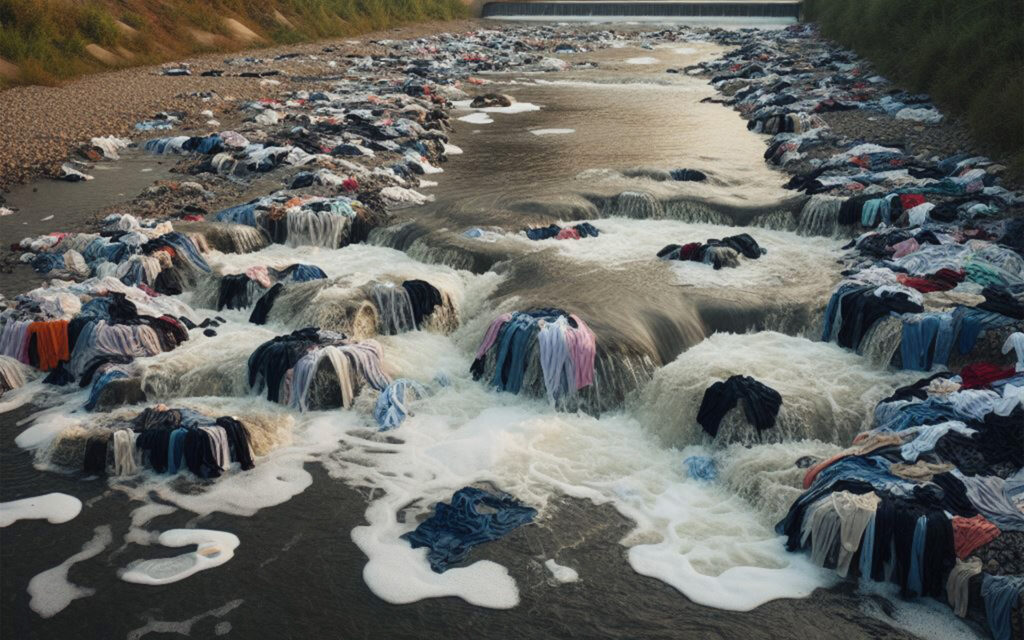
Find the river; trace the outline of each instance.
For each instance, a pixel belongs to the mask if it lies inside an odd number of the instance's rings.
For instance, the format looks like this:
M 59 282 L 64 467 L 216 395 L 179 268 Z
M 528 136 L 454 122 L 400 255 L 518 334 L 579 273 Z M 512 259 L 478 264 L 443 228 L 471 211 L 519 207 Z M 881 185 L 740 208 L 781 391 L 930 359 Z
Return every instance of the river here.
M 973 637 L 973 631 L 940 606 L 896 602 L 886 590 L 863 591 L 785 550 L 771 527 L 795 496 L 775 487 L 792 454 L 829 456 L 863 427 L 875 403 L 909 378 L 815 339 L 823 307 L 840 275 L 835 253 L 844 241 L 772 229 L 772 215 L 794 209 L 784 176 L 763 163 L 764 142 L 729 108 L 700 101 L 714 94 L 705 79 L 666 73 L 720 53 L 718 45 L 696 42 L 646 48 L 616 47 L 578 55 L 601 66 L 557 74 L 510 73 L 492 76 L 492 89 L 515 97 L 518 107 L 481 116 L 457 107 L 451 143 L 461 149 L 433 179 L 432 202 L 398 211 L 399 225 L 373 232 L 370 243 L 335 249 L 275 245 L 251 254 L 210 254 L 210 265 L 225 272 L 300 259 L 320 266 L 333 281 L 315 302 L 326 306 L 343 278 L 353 288 L 383 275 L 428 279 L 452 295 L 461 322 L 451 334 L 422 331 L 379 337 L 387 363 L 405 377 L 428 381 L 443 372 L 451 381 L 420 402 L 401 429 L 381 436 L 364 410 L 296 412 L 237 390 L 247 355 L 264 340 L 316 320 L 318 311 L 287 299 L 269 326 L 253 328 L 246 311 L 225 311 L 218 335 L 145 360 L 147 384 L 168 404 L 215 408 L 218 415 L 258 413 L 288 426 L 289 436 L 251 471 L 203 484 L 157 475 L 108 480 L 55 471 L 29 446 L 89 417 L 61 399 L 42 412 L 28 404 L 0 414 L 0 500 L 60 491 L 83 501 L 82 515 L 60 526 L 30 520 L 2 530 L 4 638 L 328 637 L 838 638 Z M 596 334 L 618 348 L 582 412 L 555 411 L 545 400 L 490 391 L 468 374 L 479 339 L 497 313 L 554 304 L 585 317 Z M 498 487 L 541 511 L 536 523 L 474 550 L 469 566 L 438 574 L 399 536 L 432 505 L 465 485 Z M 769 382 L 788 399 L 776 441 L 754 441 L 738 431 L 732 445 L 712 451 L 694 419 L 707 379 L 741 371 Z M 178 527 L 232 532 L 241 542 L 229 562 L 170 585 L 144 586 L 120 580 L 118 572 L 135 560 L 181 553 L 156 542 L 156 534 Z M 768 253 L 733 270 L 654 259 L 662 246 L 745 232 L 752 234 Z M 522 227 L 584 220 L 602 230 L 597 239 L 532 241 L 516 231 Z M 720 478 L 710 483 L 687 477 L 685 457 L 713 454 Z M 56 204 L 25 191 L 9 198 L 34 219 Z M 35 601 L 27 588 L 37 574 L 62 564 L 69 568 L 50 579 Z M 130 184 L 103 176 L 109 198 L 140 189 L 135 168 Z M 664 172 L 680 167 L 704 172 L 705 182 L 664 181 Z M 86 199 L 81 215 L 106 204 Z M 486 231 L 482 239 L 463 235 L 474 226 Z M 60 611 L 51 617 L 37 615 L 50 605 Z M 201 307 L 196 291 L 182 297 Z

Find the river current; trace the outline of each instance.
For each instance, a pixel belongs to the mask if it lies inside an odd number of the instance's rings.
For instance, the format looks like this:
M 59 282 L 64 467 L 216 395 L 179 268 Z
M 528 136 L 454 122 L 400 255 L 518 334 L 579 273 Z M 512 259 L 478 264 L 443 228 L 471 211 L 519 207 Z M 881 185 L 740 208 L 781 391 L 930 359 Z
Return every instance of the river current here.
M 247 310 L 218 312 L 229 321 L 211 338 L 144 360 L 146 391 L 169 405 L 214 409 L 217 415 L 251 414 L 282 425 L 280 445 L 249 470 L 205 486 L 157 475 L 107 480 L 57 472 L 47 464 L 46 443 L 59 431 L 88 420 L 78 396 L 40 411 L 18 393 L 0 403 L 0 501 L 62 491 L 86 505 L 79 517 L 57 526 L 40 521 L 21 522 L 2 531 L 2 635 L 9 638 L 324 637 L 844 638 L 975 637 L 972 631 L 939 605 L 898 603 L 884 590 L 841 583 L 800 554 L 789 554 L 771 528 L 797 494 L 784 484 L 794 455 L 829 456 L 865 426 L 874 404 L 910 378 L 816 339 L 827 297 L 840 276 L 835 252 L 845 241 L 772 229 L 772 216 L 796 207 L 783 177 L 762 162 L 764 143 L 733 110 L 701 100 L 714 94 L 705 79 L 665 73 L 717 54 L 718 46 L 697 42 L 645 49 L 626 47 L 581 54 L 600 68 L 555 74 L 502 74 L 487 88 L 515 97 L 515 106 L 486 113 L 458 107 L 451 143 L 461 149 L 433 179 L 432 202 L 398 211 L 398 225 L 374 232 L 370 243 L 336 249 L 274 245 L 254 253 L 209 255 L 213 269 L 234 274 L 254 265 L 307 261 L 354 288 L 383 275 L 427 279 L 451 294 L 461 322 L 449 336 L 423 331 L 379 337 L 389 369 L 414 379 L 450 378 L 399 429 L 380 435 L 365 410 L 298 413 L 248 394 L 243 382 L 247 355 L 270 337 L 315 322 L 329 307 L 334 288 L 307 304 L 296 300 L 265 328 L 250 325 Z M 545 400 L 499 393 L 471 379 L 469 366 L 484 330 L 498 313 L 544 304 L 570 308 L 623 354 L 584 412 L 555 411 Z M 537 522 L 474 551 L 470 564 L 438 574 L 400 537 L 435 504 L 465 485 L 497 487 L 539 510 Z M 787 398 L 775 435 L 759 442 L 733 424 L 732 445 L 712 447 L 694 420 L 708 379 L 750 374 Z M 240 542 L 227 562 L 178 582 L 152 587 L 123 581 L 118 572 L 137 559 L 177 556 L 183 550 L 159 544 L 158 534 L 178 527 L 230 532 Z M 746 231 L 768 252 L 733 270 L 654 258 L 665 244 L 704 240 Z M 598 239 L 529 241 L 520 228 L 584 220 L 602 230 Z M 719 468 L 717 481 L 689 478 L 683 459 L 711 454 Z M 664 180 L 668 169 L 697 169 L 709 177 L 704 183 Z M 202 290 L 183 297 L 202 308 Z M 481 239 L 464 236 L 470 227 L 485 231 Z M 27 194 L 20 213 L 34 210 Z

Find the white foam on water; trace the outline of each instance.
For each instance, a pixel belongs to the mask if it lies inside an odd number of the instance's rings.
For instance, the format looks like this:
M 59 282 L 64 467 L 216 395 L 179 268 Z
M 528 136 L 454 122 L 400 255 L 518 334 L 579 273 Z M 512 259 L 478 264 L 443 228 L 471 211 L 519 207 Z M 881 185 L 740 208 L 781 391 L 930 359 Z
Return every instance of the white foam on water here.
M 550 239 L 531 242 L 523 233 L 515 236 L 523 242 L 539 248 L 553 248 L 579 262 L 598 262 L 607 267 L 626 268 L 633 264 L 658 262 L 657 252 L 669 244 L 683 244 L 730 236 L 747 231 L 768 252 L 756 259 L 739 258 L 739 267 L 715 270 L 710 264 L 686 261 L 663 261 L 675 274 L 679 284 L 714 288 L 718 290 L 725 288 L 758 291 L 768 287 L 779 287 L 794 291 L 810 288 L 807 300 L 826 296 L 840 276 L 841 265 L 836 264 L 833 251 L 840 243 L 820 238 L 805 238 L 789 232 L 760 229 L 745 229 L 722 225 L 691 223 L 674 220 L 658 220 L 609 217 L 589 221 L 601 232 L 598 237 L 575 240 Z M 572 226 L 575 221 L 558 221 L 561 226 Z M 808 272 L 817 274 L 815 278 L 807 278 Z
M 52 617 L 67 607 L 73 600 L 91 596 L 95 593 L 95 589 L 78 586 L 68 581 L 68 571 L 73 565 L 96 556 L 109 546 L 112 540 L 112 534 L 110 525 L 103 525 L 95 528 L 93 538 L 84 544 L 80 552 L 70 557 L 62 563 L 33 577 L 28 584 L 27 590 L 30 596 L 30 608 L 43 618 Z
M 447 155 L 462 155 L 464 152 L 462 148 L 456 145 L 448 143 L 444 143 L 444 150 Z M 424 181 L 421 181 L 421 186 L 423 186 L 422 183 Z
M 563 135 L 571 134 L 575 133 L 575 129 L 567 128 L 548 128 L 544 129 L 534 129 L 529 132 L 536 136 Z
M 196 550 L 175 557 L 143 560 L 133 562 L 120 573 L 121 580 L 132 583 L 150 585 L 165 585 L 182 580 L 196 573 L 219 566 L 229 561 L 234 555 L 234 551 L 240 544 L 238 537 L 228 532 L 202 529 L 172 529 L 159 534 L 158 543 L 168 547 L 178 547 L 197 545 Z
M 558 564 L 554 559 L 549 559 L 545 562 L 545 566 L 551 573 L 553 578 L 557 583 L 562 584 L 577 582 L 579 578 L 578 572 L 570 567 Z
M 489 124 L 494 122 L 492 118 L 485 113 L 472 113 L 458 118 L 458 120 L 472 124 Z
M 0 503 L 0 528 L 6 527 L 19 520 L 36 519 L 45 519 L 52 524 L 60 524 L 74 519 L 81 512 L 82 504 L 78 498 L 61 493 L 50 493 L 44 495 L 7 502 Z
M 655 64 L 659 62 L 657 58 L 648 56 L 646 57 L 636 57 L 625 60 L 625 64 L 638 65 L 646 65 Z
M 187 637 L 191 635 L 193 626 L 198 622 L 208 617 L 220 618 L 226 615 L 244 603 L 244 599 L 235 599 L 218 608 L 202 613 L 182 621 L 162 621 L 149 618 L 145 625 L 129 632 L 125 640 L 140 640 L 151 633 L 166 634 L 175 634 Z M 215 633 L 220 636 L 231 630 L 230 622 L 219 622 L 215 627 Z
M 543 524 L 547 504 L 563 495 L 612 505 L 637 526 L 621 543 L 630 548 L 629 561 L 636 571 L 664 580 L 692 599 L 724 609 L 746 610 L 778 597 L 803 597 L 834 579 L 834 573 L 817 569 L 801 556 L 786 553 L 782 541 L 744 501 L 720 486 L 688 480 L 681 464 L 682 452 L 664 447 L 635 418 L 619 413 L 600 417 L 550 413 L 546 403 L 490 391 L 464 375 L 470 358 L 446 337 L 421 333 L 388 337 L 389 347 L 407 356 L 398 365 L 405 376 L 428 381 L 440 363 L 454 373 L 452 385 L 415 404 L 415 414 L 387 435 L 402 442 L 386 441 L 363 429 L 343 435 L 343 446 L 323 461 L 331 475 L 354 484 L 382 489 L 385 495 L 372 501 L 366 511 L 367 525 L 353 529 L 352 538 L 368 558 L 363 578 L 381 599 L 397 603 L 450 594 L 487 607 L 510 607 L 518 600 L 516 587 L 500 565 L 482 561 L 438 575 L 430 570 L 423 550 L 414 550 L 399 536 L 415 528 L 417 517 L 431 513 L 434 502 L 448 501 L 457 489 L 482 483 L 495 486 L 539 510 L 538 522 Z M 314 424 L 332 420 L 334 416 L 314 419 Z
M 737 375 L 749 376 L 779 392 L 783 400 L 775 427 L 762 434 L 767 438 L 791 440 L 816 439 L 828 442 L 849 443 L 855 434 L 869 427 L 875 405 L 896 388 L 918 378 L 919 374 L 874 369 L 863 357 L 835 345 L 769 331 L 748 334 L 716 333 L 678 356 L 676 360 L 658 370 L 637 401 L 637 410 L 645 425 L 668 445 L 677 446 L 700 443 L 709 438 L 695 420 L 706 389 L 713 383 Z M 738 423 L 745 425 L 740 408 L 728 413 L 717 435 L 721 441 L 729 416 L 735 414 Z
M 863 596 L 876 596 L 884 598 L 890 606 L 888 612 L 873 599 L 866 597 L 860 597 L 858 602 L 860 610 L 865 614 L 896 628 L 901 629 L 921 638 L 941 638 L 945 640 L 977 640 L 980 636 L 971 626 L 956 616 L 950 607 L 944 603 L 932 598 L 921 598 L 913 600 L 905 600 L 898 595 L 898 586 L 894 584 L 860 580 L 856 594 Z

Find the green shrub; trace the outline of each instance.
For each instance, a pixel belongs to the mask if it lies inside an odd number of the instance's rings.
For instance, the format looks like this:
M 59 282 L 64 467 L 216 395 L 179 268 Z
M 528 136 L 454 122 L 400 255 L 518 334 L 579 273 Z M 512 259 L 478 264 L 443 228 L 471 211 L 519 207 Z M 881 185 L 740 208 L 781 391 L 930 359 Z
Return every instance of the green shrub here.
M 893 80 L 915 91 L 928 92 L 940 107 L 964 121 L 982 146 L 1010 159 L 1018 175 L 1024 174 L 1024 3 L 1019 0 L 803 0 L 804 18 L 819 24 L 824 35 L 858 52 Z

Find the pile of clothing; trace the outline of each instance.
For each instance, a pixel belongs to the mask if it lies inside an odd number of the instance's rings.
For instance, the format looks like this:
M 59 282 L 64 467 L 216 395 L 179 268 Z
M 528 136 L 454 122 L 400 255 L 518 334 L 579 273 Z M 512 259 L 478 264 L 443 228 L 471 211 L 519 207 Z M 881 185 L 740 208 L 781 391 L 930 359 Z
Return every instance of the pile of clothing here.
M 498 316 L 489 326 L 479 347 L 470 370 L 477 381 L 490 371 L 490 385 L 502 391 L 518 393 L 524 388 L 532 392 L 539 392 L 541 382 L 550 402 L 555 405 L 594 383 L 594 366 L 597 349 L 595 335 L 580 317 L 558 309 L 540 309 L 531 311 L 507 313 Z
M 134 359 L 170 351 L 189 338 L 189 330 L 215 322 L 210 319 L 200 321 L 195 311 L 180 301 L 168 296 L 151 295 L 139 287 L 128 287 L 115 278 L 92 278 L 81 283 L 61 282 L 17 296 L 0 314 L 0 354 L 49 373 L 43 382 L 61 387 L 78 379 L 80 387 L 93 386 L 86 408 L 92 410 L 104 387 L 113 380 L 129 377 L 133 371 L 130 366 Z
M 161 474 L 176 474 L 187 469 L 200 479 L 219 478 L 236 461 L 244 471 L 255 467 L 248 432 L 243 424 L 230 416 L 210 417 L 188 408 L 169 408 L 163 405 L 146 409 L 130 420 L 118 420 L 112 424 L 90 430 L 79 438 L 60 438 L 53 454 L 56 460 L 69 461 L 75 456 L 68 449 L 83 445 L 79 441 L 84 438 L 83 470 L 88 473 L 122 476 L 135 475 L 147 467 Z
M 262 229 L 273 243 L 295 246 L 311 245 L 332 248 L 339 248 L 366 240 L 370 231 L 386 221 L 386 214 L 373 210 L 357 200 L 344 196 L 333 197 L 276 195 L 263 197 L 248 203 L 222 210 L 215 215 L 215 221 L 241 224 Z
M 309 327 L 273 339 L 260 345 L 248 358 L 248 381 L 250 388 L 260 394 L 265 388 L 267 399 L 302 410 L 330 405 L 351 408 L 357 394 L 364 385 L 382 393 L 393 382 L 382 367 L 383 352 L 380 344 L 373 340 L 353 341 L 342 334 Z M 326 359 L 337 380 L 337 388 L 323 391 L 324 399 L 311 394 L 316 384 L 321 361 Z
M 980 233 L 969 233 L 951 226 L 928 225 L 915 231 L 891 229 L 866 233 L 848 245 L 846 278 L 838 285 L 826 307 L 822 339 L 863 352 L 868 343 L 885 344 L 881 351 L 902 368 L 923 371 L 950 363 L 950 359 L 970 355 L 982 336 L 992 333 L 1001 345 L 1008 335 L 1024 329 L 1024 257 L 1006 242 L 1019 225 L 1006 224 L 1006 234 L 994 236 Z M 1001 237 L 1003 242 L 992 242 Z
M 710 239 L 703 243 L 696 242 L 683 245 L 673 244 L 668 245 L 659 251 L 657 257 L 663 260 L 674 260 L 700 262 L 711 265 L 717 270 L 723 267 L 738 267 L 740 255 L 750 259 L 756 259 L 768 252 L 762 247 L 748 234 L 744 233 L 719 239 Z
M 6 355 L 0 355 L 0 397 L 7 392 L 21 387 L 25 385 L 30 370 L 16 359 Z
M 524 231 L 530 240 L 541 240 L 554 238 L 559 240 L 570 239 L 580 239 L 590 237 L 598 237 L 599 231 L 591 223 L 584 222 L 568 227 L 564 227 L 554 224 L 545 227 L 529 228 Z
M 326 273 L 315 265 L 295 263 L 281 269 L 260 265 L 251 267 L 239 274 L 231 274 L 220 276 L 216 306 L 217 310 L 227 309 L 246 309 L 278 287 L 283 288 L 287 282 L 305 282 L 327 278 Z M 253 321 L 257 324 L 264 324 L 266 315 L 262 312 L 262 321 Z M 266 311 L 269 312 L 270 306 L 266 306 Z M 268 303 L 272 305 L 272 300 Z
M 129 214 L 120 215 L 114 214 L 104 220 L 103 230 L 99 233 L 54 234 L 22 240 L 18 247 L 28 252 L 21 256 L 21 262 L 28 262 L 40 273 L 79 280 L 91 277 L 114 277 L 127 285 L 144 287 L 166 295 L 178 295 L 187 284 L 193 283 L 198 274 L 210 272 L 210 268 L 202 254 L 209 251 L 202 235 L 187 235 L 173 230 L 171 223 L 149 221 L 143 224 Z
M 970 594 L 981 594 L 995 638 L 1011 638 L 1011 613 L 1024 592 L 1019 576 L 1024 569 L 1024 484 L 1024 371 L 978 362 L 957 374 L 941 372 L 899 389 L 876 407 L 873 429 L 856 436 L 851 447 L 808 468 L 803 481 L 804 492 L 777 526 L 791 550 L 810 548 L 812 560 L 841 574 L 897 583 L 904 596 L 946 597 L 958 615 L 965 615 Z M 1008 559 L 1001 549 L 1016 549 Z M 998 555 L 997 564 L 988 560 Z
M 817 34 L 814 25 L 798 25 L 786 29 L 760 32 L 713 32 L 710 39 L 734 49 L 722 58 L 697 64 L 688 71 L 710 75 L 712 84 L 726 97 L 719 101 L 732 106 L 748 119 L 748 129 L 772 135 L 764 158 L 775 166 L 796 166 L 799 171 L 786 186 L 808 193 L 853 196 L 844 206 L 838 223 L 872 228 L 880 224 L 907 224 L 915 226 L 926 220 L 963 222 L 988 217 L 1022 201 L 1019 196 L 996 184 L 994 161 L 967 152 L 940 159 L 924 159 L 909 152 L 899 143 L 880 144 L 844 137 L 831 130 L 823 114 L 840 111 L 858 110 L 926 123 L 937 123 L 943 118 L 925 96 L 895 90 L 852 52 L 839 49 Z M 825 158 L 822 150 L 827 147 L 839 150 Z M 906 194 L 916 197 L 914 204 L 907 203 Z

